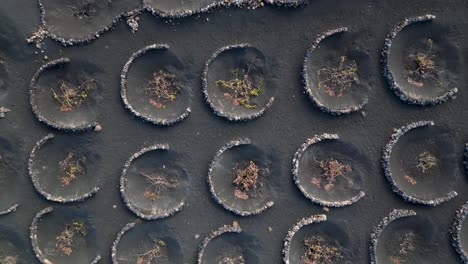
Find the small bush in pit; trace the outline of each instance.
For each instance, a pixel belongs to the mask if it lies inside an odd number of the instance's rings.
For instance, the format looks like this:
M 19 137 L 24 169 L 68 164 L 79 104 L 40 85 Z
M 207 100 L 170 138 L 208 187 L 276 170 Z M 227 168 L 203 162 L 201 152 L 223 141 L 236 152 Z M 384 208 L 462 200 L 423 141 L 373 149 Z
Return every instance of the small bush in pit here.
M 256 78 L 250 74 L 250 67 L 246 70 L 239 68 L 232 70 L 233 78 L 229 80 L 218 80 L 215 82 L 217 86 L 226 91 L 223 96 L 228 100 L 234 105 L 239 105 L 244 107 L 248 109 L 253 109 L 257 107 L 257 105 L 251 102 L 251 99 L 258 96 L 264 92 L 264 79 L 260 78 Z
M 410 232 L 405 233 L 398 236 L 395 241 L 399 247 L 395 255 L 389 257 L 390 262 L 393 264 L 399 264 L 406 263 L 406 262 L 408 255 L 416 249 L 415 245 L 417 236 L 415 233 L 410 231 Z
M 338 177 L 342 177 L 348 181 L 348 183 L 352 184 L 352 180 L 347 174 L 352 171 L 352 166 L 345 164 L 339 160 L 333 159 L 329 159 L 327 160 L 323 160 L 318 163 L 322 172 L 321 176 L 313 176 L 310 182 L 320 188 L 324 187 L 323 188 L 328 191 L 334 188 L 335 183 Z
M 143 194 L 145 197 L 153 201 L 155 201 L 161 198 L 162 192 L 166 191 L 167 190 L 171 190 L 176 189 L 177 185 L 177 180 L 168 178 L 166 175 L 159 173 L 151 173 L 140 172 L 139 174 L 145 178 L 149 183 L 149 185 L 145 190 Z
M 90 79 L 77 86 L 73 85 L 69 82 L 63 81 L 60 84 L 60 91 L 56 91 L 52 89 L 53 98 L 60 104 L 60 111 L 65 112 L 69 112 L 80 106 L 88 100 L 90 91 L 96 89 L 97 85 L 94 79 Z
M 162 108 L 166 108 L 166 105 L 170 103 L 175 101 L 181 89 L 180 88 L 176 75 L 166 71 L 160 70 L 154 73 L 152 77 L 148 82 L 148 86 L 144 89 L 146 94 L 149 98 L 149 102 L 158 109 Z
M 419 155 L 419 157 L 417 167 L 420 170 L 424 173 L 434 167 L 437 166 L 438 162 L 437 158 L 431 154 L 427 151 L 425 151 Z
M 443 85 L 438 76 L 440 72 L 437 68 L 437 59 L 436 55 L 432 53 L 433 47 L 433 39 L 425 39 L 424 44 L 428 47 L 424 52 L 420 52 L 412 53 L 408 56 L 409 62 L 405 69 L 405 73 L 407 77 L 407 82 L 411 85 L 419 88 L 425 86 L 425 81 L 430 80 L 434 80 L 440 88 Z
M 77 221 L 70 224 L 65 225 L 64 229 L 56 239 L 56 243 L 55 248 L 59 253 L 69 256 L 73 253 L 73 251 L 76 246 L 76 242 L 75 238 L 78 236 L 85 237 L 87 233 L 86 225 L 82 222 Z
M 337 247 L 333 246 L 327 244 L 324 238 L 319 236 L 313 236 L 308 238 L 304 239 L 303 244 L 306 249 L 306 251 L 303 257 L 303 264 L 331 264 L 335 263 L 341 259 L 344 259 L 340 251 Z
M 232 257 L 224 257 L 217 263 L 220 264 L 244 264 L 246 263 L 243 256 L 241 255 L 242 256 Z
M 167 245 L 165 241 L 161 240 L 158 240 L 154 242 L 154 246 L 153 247 L 137 257 L 137 259 L 136 264 L 156 264 L 163 263 L 162 260 L 166 258 L 167 258 Z
M 80 177 L 85 175 L 85 165 L 86 157 L 82 156 L 82 157 L 77 158 L 75 154 L 71 152 L 69 152 L 64 160 L 59 162 L 59 171 L 60 169 L 59 179 L 63 186 L 67 186 L 71 184 L 75 180 Z
M 240 168 L 239 169 L 240 165 L 237 165 L 234 169 L 235 179 L 234 177 L 233 184 L 235 187 L 234 196 L 239 199 L 246 200 L 253 196 L 250 193 L 250 191 L 256 191 L 259 185 L 260 185 L 259 181 L 261 177 L 265 176 L 269 171 L 267 168 L 261 169 L 255 162 L 251 160 L 246 167 Z
M 318 78 L 317 87 L 319 89 L 324 89 L 326 93 L 330 96 L 335 96 L 339 97 L 343 96 L 345 90 L 351 88 L 351 86 L 359 81 L 358 74 L 358 68 L 356 63 L 354 60 L 350 60 L 345 56 L 341 56 L 338 67 L 332 67 L 322 68 L 318 70 L 317 74 Z
M 427 151 L 423 151 L 419 156 L 417 160 L 417 163 L 416 168 L 422 172 L 424 174 L 429 170 L 438 165 L 438 161 L 436 157 L 431 154 Z M 404 177 L 403 177 L 406 181 L 412 185 L 416 185 L 418 176 L 414 177 L 409 175 L 404 175 Z
M 97 11 L 96 6 L 95 0 L 78 0 L 76 4 L 76 6 L 69 6 L 68 8 L 70 11 L 73 17 L 75 17 L 79 19 L 88 19 L 92 18 Z

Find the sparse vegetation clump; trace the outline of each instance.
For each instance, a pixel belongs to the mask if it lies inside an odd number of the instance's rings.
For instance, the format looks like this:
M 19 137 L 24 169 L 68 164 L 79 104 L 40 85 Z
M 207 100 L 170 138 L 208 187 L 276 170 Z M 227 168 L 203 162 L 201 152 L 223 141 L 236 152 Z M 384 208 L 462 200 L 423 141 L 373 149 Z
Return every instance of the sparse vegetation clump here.
M 147 87 L 144 89 L 146 94 L 149 98 L 149 102 L 155 107 L 159 109 L 166 108 L 167 104 L 174 102 L 179 94 L 181 89 L 179 83 L 175 74 L 163 70 L 159 70 L 158 72 L 153 73 L 152 77 L 148 82 Z
M 321 170 L 321 175 L 312 177 L 311 182 L 313 184 L 320 188 L 323 188 L 328 191 L 333 189 L 338 178 L 341 177 L 345 179 L 350 183 L 352 183 L 351 179 L 348 175 L 349 172 L 352 172 L 352 166 L 335 159 L 330 159 L 326 160 L 319 161 L 319 166 Z
M 251 198 L 250 191 L 256 191 L 260 183 L 259 181 L 261 176 L 268 172 L 268 169 L 261 169 L 254 161 L 250 161 L 246 167 L 240 168 L 236 166 L 238 168 L 234 168 L 235 176 L 233 183 L 235 187 L 234 196 L 239 199 L 246 200 Z
M 418 156 L 416 168 L 424 174 L 430 170 L 434 167 L 438 165 L 438 161 L 436 157 L 429 152 L 428 151 L 424 151 Z M 412 185 L 416 185 L 418 181 L 417 180 L 418 177 L 413 177 L 409 175 L 405 175 L 404 178 L 406 181 Z M 421 176 L 423 175 L 418 175 Z
M 16 264 L 17 262 L 17 257 L 15 256 L 3 256 L 5 257 L 0 257 L 0 264 Z
M 407 75 L 407 82 L 411 85 L 419 88 L 424 87 L 426 80 L 434 80 L 440 88 L 443 85 L 439 78 L 438 74 L 441 72 L 437 69 L 437 59 L 436 55 L 432 53 L 433 47 L 433 39 L 425 39 L 424 44 L 428 47 L 424 52 L 419 51 L 415 53 L 411 53 L 408 58 L 410 61 L 405 70 L 405 74 Z
M 252 98 L 257 97 L 264 92 L 264 78 L 256 78 L 250 74 L 250 67 L 246 70 L 239 68 L 234 69 L 232 72 L 233 77 L 229 80 L 218 80 L 214 83 L 225 92 L 223 96 L 234 105 L 238 106 L 242 106 L 248 109 L 254 109 L 258 106 L 255 103 L 251 102 Z
M 161 198 L 161 196 L 164 191 L 176 189 L 177 187 L 177 181 L 178 180 L 169 178 L 165 175 L 160 173 L 151 173 L 140 172 L 140 175 L 146 179 L 149 183 L 149 185 L 145 190 L 143 194 L 144 196 L 152 201 L 155 201 Z
M 60 91 L 56 91 L 52 88 L 52 93 L 53 97 L 60 105 L 60 112 L 69 112 L 80 106 L 86 102 L 89 98 L 89 92 L 97 88 L 97 83 L 93 78 L 84 82 L 77 86 L 63 80 L 60 84 Z
M 217 263 L 220 264 L 244 264 L 246 263 L 244 258 L 241 254 L 240 256 L 232 257 L 224 257 Z
M 162 260 L 166 258 L 167 258 L 167 244 L 165 241 L 161 240 L 157 240 L 156 242 L 155 240 L 153 247 L 137 257 L 137 259 L 136 264 L 156 264 L 163 263 Z
M 76 237 L 84 237 L 87 235 L 87 231 L 86 226 L 83 222 L 78 221 L 71 224 L 65 225 L 64 231 L 61 231 L 60 235 L 56 237 L 56 242 L 55 249 L 61 254 L 69 256 L 72 254 L 76 246 Z
M 88 19 L 92 18 L 97 11 L 96 6 L 95 0 L 81 0 L 77 1 L 76 6 L 69 6 L 68 8 L 70 11 L 72 16 L 77 18 L 80 19 Z
M 338 248 L 334 246 L 328 245 L 323 237 L 317 236 L 313 236 L 308 238 L 304 239 L 303 244 L 306 248 L 306 251 L 303 257 L 303 264 L 331 264 L 335 263 L 341 259 L 343 259 L 343 256 Z
M 317 75 L 318 79 L 317 86 L 318 89 L 324 89 L 326 93 L 330 96 L 335 97 L 340 97 L 344 95 L 345 90 L 351 88 L 351 86 L 359 81 L 358 72 L 358 67 L 355 61 L 349 59 L 345 56 L 341 56 L 337 67 L 330 67 L 322 68 L 317 71 Z
M 85 175 L 85 163 L 86 159 L 84 156 L 80 157 L 76 157 L 76 154 L 69 152 L 64 160 L 59 162 L 59 171 L 60 169 L 59 179 L 63 186 L 67 186 L 69 185 L 78 178 Z
M 417 167 L 420 170 L 424 173 L 434 167 L 437 166 L 438 162 L 437 158 L 427 151 L 425 151 L 419 155 Z
M 393 255 L 389 257 L 390 262 L 393 264 L 399 264 L 406 263 L 408 255 L 416 249 L 415 242 L 416 244 L 416 237 L 417 237 L 415 233 L 410 231 L 401 235 L 397 238 L 397 242 L 399 246 L 397 252 Z

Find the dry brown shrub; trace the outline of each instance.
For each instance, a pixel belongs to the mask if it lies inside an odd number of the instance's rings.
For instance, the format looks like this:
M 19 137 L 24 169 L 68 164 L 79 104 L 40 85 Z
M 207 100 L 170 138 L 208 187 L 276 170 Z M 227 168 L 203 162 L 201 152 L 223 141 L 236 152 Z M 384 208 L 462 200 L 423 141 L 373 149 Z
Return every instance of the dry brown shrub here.
M 328 191 L 333 189 L 338 178 L 341 177 L 347 180 L 351 185 L 352 179 L 348 175 L 349 172 L 352 172 L 352 166 L 345 164 L 339 160 L 333 159 L 323 160 L 318 163 L 322 171 L 321 175 L 317 176 L 313 176 L 311 179 L 311 183 L 315 185 L 320 188 L 323 188 Z
M 306 248 L 306 251 L 303 257 L 303 264 L 331 264 L 335 263 L 341 259 L 344 259 L 340 251 L 337 247 L 329 245 L 323 237 L 317 236 L 312 236 L 304 239 L 303 244 Z
M 56 237 L 56 242 L 55 249 L 61 254 L 69 256 L 72 254 L 76 246 L 76 242 L 75 238 L 78 236 L 85 237 L 87 233 L 86 225 L 82 222 L 77 221 L 70 224 L 65 225 L 65 228 L 61 231 L 60 235 Z
M 169 178 L 165 175 L 160 173 L 152 173 L 140 172 L 139 174 L 145 178 L 149 184 L 149 185 L 145 190 L 143 194 L 144 196 L 152 201 L 155 201 L 161 198 L 161 196 L 164 191 L 176 189 L 177 187 L 177 180 Z
M 156 264 L 163 263 L 162 260 L 166 258 L 167 258 L 167 244 L 165 241 L 161 240 L 157 240 L 156 242 L 155 240 L 153 247 L 137 257 L 137 259 L 136 264 Z
M 436 157 L 429 152 L 427 151 L 425 151 L 419 155 L 417 167 L 420 170 L 424 173 L 434 167 L 438 165 L 438 161 Z
M 352 85 L 359 81 L 358 74 L 358 68 L 356 63 L 354 60 L 350 60 L 345 56 L 341 56 L 339 63 L 337 67 L 328 67 L 319 69 L 317 73 L 318 78 L 317 87 L 319 89 L 325 89 L 325 92 L 330 96 L 337 97 L 341 97 L 347 89 L 351 88 Z
M 434 80 L 440 88 L 443 85 L 439 78 L 439 73 L 442 73 L 437 67 L 437 56 L 433 52 L 433 39 L 426 39 L 423 44 L 427 47 L 426 50 L 412 53 L 408 56 L 409 62 L 405 69 L 405 73 L 407 77 L 407 82 L 411 85 L 420 88 L 425 86 L 425 82 L 429 80 Z
M 234 169 L 235 173 L 235 177 L 233 183 L 235 187 L 234 192 L 234 196 L 239 199 L 246 200 L 251 198 L 250 191 L 256 191 L 260 183 L 259 184 L 260 177 L 264 176 L 268 173 L 268 169 L 263 169 L 258 166 L 255 162 L 251 160 L 248 165 L 240 169 L 238 164 L 236 167 L 238 167 Z

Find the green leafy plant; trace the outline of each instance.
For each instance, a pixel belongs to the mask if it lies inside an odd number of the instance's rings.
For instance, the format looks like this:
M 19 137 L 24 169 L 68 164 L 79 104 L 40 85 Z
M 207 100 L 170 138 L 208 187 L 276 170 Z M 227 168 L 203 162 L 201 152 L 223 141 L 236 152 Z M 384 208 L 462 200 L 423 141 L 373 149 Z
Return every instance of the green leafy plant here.
M 264 78 L 254 78 L 250 73 L 250 67 L 246 70 L 239 68 L 234 69 L 232 72 L 233 77 L 229 80 L 218 80 L 214 83 L 225 92 L 223 96 L 234 105 L 239 105 L 244 107 L 248 109 L 253 109 L 258 106 L 252 102 L 251 103 L 252 98 L 257 97 L 264 92 Z
M 71 84 L 71 83 L 65 81 L 61 81 L 59 91 L 52 89 L 52 93 L 53 97 L 60 105 L 60 111 L 65 112 L 69 112 L 80 106 L 86 102 L 89 98 L 89 92 L 97 88 L 97 83 L 93 78 L 84 82 L 77 86 Z
M 175 101 L 180 92 L 181 89 L 175 74 L 163 70 L 159 70 L 158 72 L 153 73 L 152 78 L 148 81 L 147 86 L 144 90 L 146 94 L 149 98 L 149 102 L 155 107 L 159 109 L 164 108 L 170 103 Z
M 341 259 L 343 259 L 343 256 L 340 250 L 336 247 L 328 244 L 323 237 L 319 236 L 313 236 L 304 239 L 303 244 L 306 249 L 305 253 L 303 257 L 303 264 L 331 264 L 335 263 Z
M 359 81 L 357 64 L 354 60 L 350 60 L 345 56 L 341 56 L 337 67 L 328 67 L 319 69 L 317 72 L 318 79 L 317 86 L 318 89 L 324 89 L 326 93 L 330 96 L 336 97 L 340 97 L 344 95 L 345 90 L 351 88 L 351 86 Z
M 80 177 L 85 175 L 85 165 L 86 157 L 82 156 L 83 157 L 76 157 L 76 154 L 72 153 L 73 152 L 68 152 L 67 156 L 64 160 L 59 162 L 59 169 L 60 173 L 59 175 L 59 179 L 63 186 L 67 186 L 71 184 L 75 180 Z

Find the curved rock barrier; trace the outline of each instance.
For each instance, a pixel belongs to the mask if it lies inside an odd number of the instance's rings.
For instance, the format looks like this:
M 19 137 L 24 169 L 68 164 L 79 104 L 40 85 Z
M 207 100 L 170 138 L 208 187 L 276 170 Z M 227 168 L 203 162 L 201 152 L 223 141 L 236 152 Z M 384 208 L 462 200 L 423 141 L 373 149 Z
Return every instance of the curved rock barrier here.
M 142 149 L 131 156 L 124 165 L 121 173 L 120 184 L 120 193 L 127 208 L 139 217 L 148 220 L 160 219 L 168 217 L 182 210 L 188 190 L 188 177 L 184 169 L 179 165 L 177 156 L 172 155 L 168 144 L 156 144 Z
M 401 189 L 403 187 L 399 185 L 403 183 L 403 180 L 398 183 L 392 171 L 392 166 L 404 166 L 401 164 L 395 164 L 391 162 L 392 156 L 392 152 L 400 139 L 407 133 L 415 129 L 421 129 L 425 127 L 431 127 L 436 124 L 432 121 L 417 121 L 419 122 L 414 122 L 395 130 L 394 135 L 393 133 L 390 140 L 383 149 L 382 162 L 382 166 L 386 177 L 392 187 L 392 190 L 408 202 L 425 205 L 435 206 L 450 200 L 459 194 L 455 191 L 450 191 L 443 196 L 430 198 L 424 198 L 418 197 Z M 416 166 L 418 170 L 422 170 L 423 173 L 433 167 L 438 166 L 437 162 L 442 162 L 438 159 L 446 158 L 444 156 L 440 157 L 435 157 L 427 151 L 424 151 L 419 154 L 419 162 Z M 402 175 L 401 177 L 406 181 L 408 186 L 406 189 L 410 189 L 418 183 L 414 177 L 410 175 Z M 447 145 L 445 141 L 438 144 L 442 146 Z M 432 161 L 434 164 L 430 166 L 427 161 Z M 445 155 L 449 158 L 451 155 Z M 409 167 L 404 169 L 409 170 Z M 440 187 L 440 184 L 436 185 Z
M 424 85 L 422 81 L 416 81 L 409 78 L 406 84 L 402 83 L 401 78 L 395 75 L 395 69 L 392 69 L 392 62 L 391 57 L 392 51 L 392 47 L 399 33 L 403 31 L 406 28 L 414 24 L 425 22 L 429 22 L 437 18 L 435 16 L 427 13 L 426 15 L 408 18 L 396 26 L 387 36 L 382 53 L 383 73 L 384 78 L 386 79 L 390 88 L 400 99 L 406 103 L 424 106 L 429 105 L 436 105 L 444 102 L 451 98 L 454 98 L 458 91 L 458 88 L 450 88 L 444 92 L 436 91 L 430 94 L 424 94 L 428 88 L 422 87 Z M 433 49 L 433 40 L 429 39 L 430 41 L 429 50 Z M 416 87 L 418 88 L 412 88 L 411 84 Z
M 43 0 L 38 0 L 41 22 L 41 26 L 34 32 L 32 37 L 26 40 L 30 43 L 35 43 L 40 49 L 40 42 L 46 38 L 49 37 L 65 46 L 87 44 L 98 38 L 106 32 L 112 30 L 122 21 L 126 21 L 132 31 L 138 30 L 138 18 L 141 13 L 146 11 L 158 17 L 165 19 L 178 19 L 199 14 L 207 13 L 219 8 L 236 7 L 255 9 L 266 4 L 286 8 L 296 8 L 301 6 L 307 4 L 308 0 L 229 0 L 225 1 L 213 0 L 208 0 L 203 6 L 184 8 L 182 2 L 180 10 L 170 10 L 173 8 L 164 9 L 164 2 L 157 2 L 153 0 L 139 0 L 137 4 L 133 2 L 128 3 L 129 7 L 121 6 L 119 2 L 115 3 L 120 11 L 113 15 L 109 14 L 105 18 L 115 16 L 112 20 L 104 22 L 91 14 L 86 14 L 86 17 L 81 17 L 74 23 L 84 23 L 81 20 L 91 19 L 96 20 L 93 29 L 88 30 L 80 36 L 63 36 L 64 32 L 56 32 L 56 29 L 48 22 L 48 16 L 50 16 L 48 9 L 53 7 L 46 7 Z M 105 11 L 105 7 L 96 5 L 95 9 L 91 9 L 94 13 L 101 12 Z M 174 1 L 166 3 L 170 6 L 174 5 Z M 65 8 L 66 7 L 54 6 L 55 9 Z M 67 13 L 55 10 L 56 13 Z M 102 22 L 105 25 L 97 25 Z M 107 4 L 111 5 L 112 1 Z
M 202 75 L 202 81 L 203 93 L 206 101 L 216 115 L 225 118 L 230 121 L 245 121 L 257 118 L 264 114 L 273 105 L 275 91 L 268 79 L 267 72 L 267 65 L 265 57 L 258 49 L 247 43 L 238 44 L 225 46 L 217 50 L 207 61 Z M 243 86 L 249 85 L 249 94 L 241 98 L 234 97 L 220 89 L 223 85 L 227 86 L 230 80 L 228 80 L 229 72 L 234 79 L 240 78 L 244 80 Z M 238 76 L 239 74 L 244 76 Z
M 339 175 L 328 175 L 326 160 L 317 163 L 315 167 L 321 167 L 320 176 L 311 177 L 311 173 L 314 169 L 309 167 L 312 160 L 317 160 L 318 157 L 312 153 L 307 153 L 312 147 L 321 142 L 328 141 L 335 142 L 341 140 L 337 134 L 321 134 L 308 139 L 301 146 L 294 155 L 292 172 L 294 182 L 304 196 L 313 202 L 325 207 L 342 207 L 350 205 L 360 200 L 365 194 L 362 190 L 357 190 L 353 178 L 355 177 L 349 177 L 348 173 L 363 173 L 357 168 L 360 164 L 342 164 L 340 160 L 332 160 L 338 165 Z M 340 176 L 344 176 L 344 179 L 338 179 L 337 181 L 345 180 L 347 184 L 343 186 L 339 186 L 334 180 Z M 341 151 L 347 152 L 350 148 L 337 148 L 339 149 L 324 148 L 330 152 Z M 351 159 L 357 157 L 356 153 L 346 153 L 342 158 Z M 333 181 L 330 189 L 327 188 L 327 183 L 323 185 L 321 177 L 326 181 Z M 333 194 L 331 193 L 335 187 L 341 187 L 339 194 Z M 343 192 L 349 193 L 343 197 Z M 350 171 L 344 171 L 347 167 Z M 312 180 L 321 181 L 319 182 L 313 182 Z
M 159 68 L 159 73 L 166 74 L 170 77 L 174 76 L 178 90 L 176 95 L 171 94 L 175 99 L 166 106 L 156 102 L 151 103 L 152 98 L 146 98 L 136 91 L 144 87 L 138 87 L 144 85 L 141 81 L 133 80 L 132 85 L 129 85 L 128 76 L 129 78 L 129 70 L 137 59 L 152 51 L 159 52 L 169 52 L 169 45 L 165 44 L 152 44 L 134 53 L 129 59 L 124 66 L 121 75 L 121 97 L 125 106 L 133 115 L 153 124 L 169 126 L 181 121 L 188 117 L 191 111 L 190 103 L 191 99 L 191 93 L 188 88 L 179 88 L 180 75 L 183 75 L 183 69 L 176 57 L 174 58 L 170 57 L 169 59 L 175 60 L 172 68 L 175 73 L 169 73 L 162 69 L 167 65 L 160 65 L 153 60 L 150 65 L 143 64 L 139 68 L 138 74 L 140 79 L 147 77 L 142 75 L 147 75 L 156 74 Z M 146 73 L 156 66 L 158 68 L 151 73 L 143 74 L 141 72 Z M 165 56 L 158 54 L 154 56 Z M 133 91 L 129 92 L 130 87 Z
M 238 151 L 246 156 L 245 160 L 252 161 L 257 164 L 259 170 L 264 169 L 269 170 L 270 162 L 264 156 L 262 152 L 256 148 L 251 146 L 250 140 L 246 138 L 229 142 L 218 151 L 212 160 L 208 170 L 208 182 L 211 194 L 215 201 L 225 209 L 241 216 L 255 215 L 263 212 L 273 206 L 274 202 L 270 200 L 269 195 L 265 194 L 255 196 L 251 196 L 246 192 L 244 196 L 236 195 L 237 190 L 232 180 L 226 176 L 225 172 L 239 165 L 238 163 L 232 165 L 230 161 L 224 161 L 223 155 L 228 155 L 234 159 L 239 156 L 239 153 L 233 156 L 232 152 Z M 269 191 L 268 184 L 268 180 L 258 187 L 255 191 L 260 193 Z M 267 177 L 270 175 L 260 175 L 258 181 L 262 181 L 263 176 Z M 241 162 L 243 161 L 237 160 L 233 162 Z M 233 179 L 235 178 L 234 171 L 233 173 Z
M 367 95 L 361 96 L 356 100 L 356 92 L 352 93 L 345 90 L 360 88 L 362 87 L 353 87 L 359 72 L 358 66 L 355 61 L 352 69 L 343 68 L 352 65 L 344 65 L 345 59 L 349 59 L 343 55 L 338 67 L 332 69 L 339 72 L 333 72 L 333 74 L 342 74 L 338 71 L 352 70 L 352 76 L 347 76 L 346 78 L 353 78 L 348 80 L 350 87 L 343 88 L 339 95 L 334 95 L 336 87 L 329 87 L 333 90 L 327 93 L 324 88 L 320 89 L 319 74 L 320 70 L 330 70 L 330 68 L 322 68 L 315 72 L 311 69 L 315 66 L 311 61 L 314 56 L 314 52 L 320 47 L 323 41 L 336 35 L 345 34 L 349 31 L 347 27 L 342 27 L 327 31 L 319 35 L 307 51 L 303 59 L 301 76 L 304 89 L 309 98 L 321 111 L 335 115 L 349 114 L 353 112 L 361 110 L 368 102 Z

